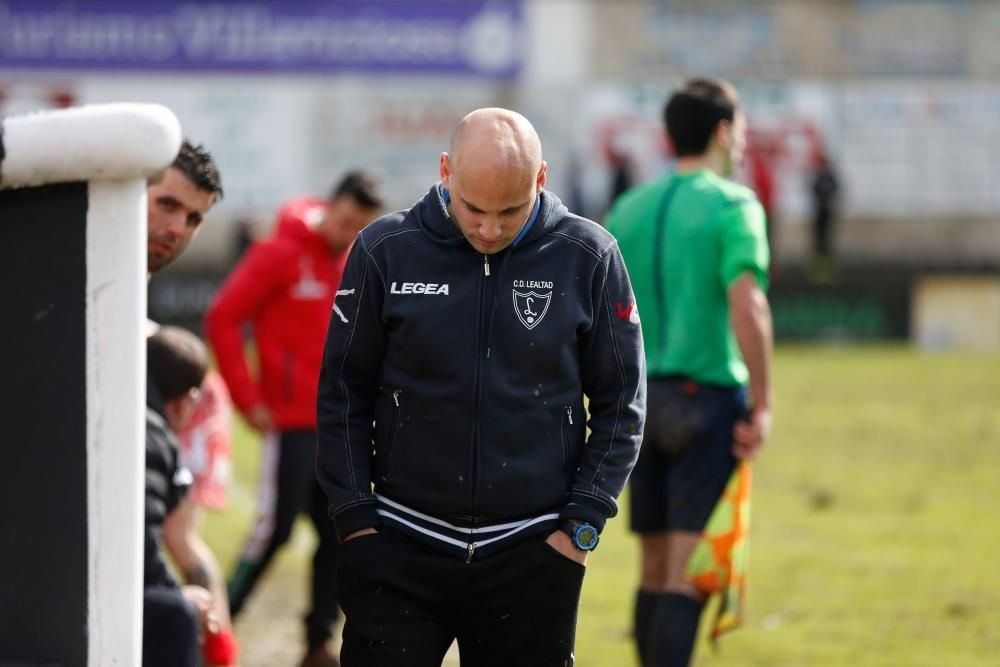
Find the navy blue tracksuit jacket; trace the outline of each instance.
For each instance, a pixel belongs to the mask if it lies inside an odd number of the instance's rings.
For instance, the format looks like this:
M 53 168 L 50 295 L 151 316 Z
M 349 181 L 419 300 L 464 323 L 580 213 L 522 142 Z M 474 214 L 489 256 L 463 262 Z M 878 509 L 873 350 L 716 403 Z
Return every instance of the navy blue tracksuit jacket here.
M 617 501 L 637 457 L 644 419 L 645 377 L 641 331 L 629 278 L 614 238 L 596 223 L 574 215 L 550 192 L 541 192 L 537 218 L 515 244 L 489 257 L 475 251 L 449 217 L 441 186 L 436 185 L 410 209 L 384 216 L 361 232 L 351 251 L 337 295 L 327 338 L 318 394 L 318 477 L 329 498 L 331 515 L 341 539 L 358 529 L 387 524 L 463 558 L 482 557 L 528 535 L 552 530 L 562 517 L 587 521 L 599 527 L 618 510 Z

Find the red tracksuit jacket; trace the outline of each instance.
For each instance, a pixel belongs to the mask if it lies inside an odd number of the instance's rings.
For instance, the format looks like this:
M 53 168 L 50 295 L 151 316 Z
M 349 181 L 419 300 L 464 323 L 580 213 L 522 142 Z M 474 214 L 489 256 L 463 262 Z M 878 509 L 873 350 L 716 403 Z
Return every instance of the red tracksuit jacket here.
M 274 232 L 270 237 L 253 245 L 222 284 L 206 314 L 205 332 L 236 406 L 244 412 L 261 403 L 267 406 L 279 430 L 315 429 L 317 387 L 326 331 L 347 254 L 333 254 L 323 238 L 309 228 L 305 221 L 322 214 L 325 201 L 312 197 L 299 197 L 286 202 L 280 210 Z M 241 327 L 246 321 L 252 324 L 258 359 L 258 375 L 252 375 L 245 358 Z

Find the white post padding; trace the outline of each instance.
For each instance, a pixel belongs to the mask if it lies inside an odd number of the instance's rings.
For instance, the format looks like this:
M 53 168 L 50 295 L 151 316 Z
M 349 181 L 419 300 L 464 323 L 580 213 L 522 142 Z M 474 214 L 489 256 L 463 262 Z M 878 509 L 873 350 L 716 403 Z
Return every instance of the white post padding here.
M 178 153 L 182 139 L 179 121 L 167 107 L 155 104 L 121 103 L 86 106 L 10 117 L 3 122 L 3 141 L 7 154 L 0 167 L 0 188 L 37 186 L 63 182 L 147 178 L 168 167 Z

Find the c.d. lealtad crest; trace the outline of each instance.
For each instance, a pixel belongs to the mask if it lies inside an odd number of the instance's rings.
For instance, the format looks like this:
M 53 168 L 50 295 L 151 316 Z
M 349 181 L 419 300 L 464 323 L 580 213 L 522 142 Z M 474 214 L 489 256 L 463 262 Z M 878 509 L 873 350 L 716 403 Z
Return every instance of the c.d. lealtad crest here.
M 513 294 L 514 309 L 520 321 L 530 331 L 542 321 L 550 305 L 552 297 L 552 291 L 540 293 L 533 290 L 528 292 L 520 292 L 514 289 Z

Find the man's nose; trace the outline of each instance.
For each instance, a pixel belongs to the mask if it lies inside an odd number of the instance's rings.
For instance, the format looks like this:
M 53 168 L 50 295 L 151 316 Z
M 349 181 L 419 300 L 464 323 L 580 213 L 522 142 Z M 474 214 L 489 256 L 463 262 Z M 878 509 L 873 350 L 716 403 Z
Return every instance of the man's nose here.
M 492 242 L 500 239 L 502 235 L 502 227 L 498 221 L 485 221 L 480 226 L 480 236 L 485 241 Z
M 187 222 L 186 214 L 179 212 L 170 216 L 166 231 L 171 235 L 175 237 L 180 237 L 184 232 Z

